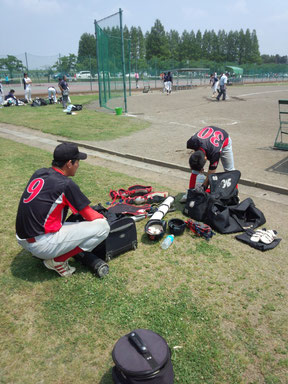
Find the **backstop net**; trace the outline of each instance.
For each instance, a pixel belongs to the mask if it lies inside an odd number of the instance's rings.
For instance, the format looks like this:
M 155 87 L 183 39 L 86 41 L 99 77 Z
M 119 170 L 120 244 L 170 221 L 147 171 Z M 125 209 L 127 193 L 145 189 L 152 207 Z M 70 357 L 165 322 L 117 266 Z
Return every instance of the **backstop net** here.
M 122 16 L 122 10 L 120 9 L 117 13 L 98 21 L 94 21 L 95 27 L 97 58 L 98 77 L 99 97 L 99 101 L 100 107 L 104 107 L 114 111 L 117 108 L 121 108 L 127 113 L 126 80 L 127 80 L 129 87 L 130 59 L 130 40 L 123 37 Z M 129 76 L 125 76 L 127 72 Z

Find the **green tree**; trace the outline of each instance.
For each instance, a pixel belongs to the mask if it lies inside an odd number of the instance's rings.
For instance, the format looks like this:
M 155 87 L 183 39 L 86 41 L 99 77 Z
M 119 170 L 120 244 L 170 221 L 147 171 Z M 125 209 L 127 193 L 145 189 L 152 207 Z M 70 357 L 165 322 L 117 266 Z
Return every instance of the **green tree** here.
M 22 71 L 24 70 L 24 66 L 21 60 L 18 60 L 15 56 L 9 55 L 7 55 L 7 58 L 4 58 L 0 59 L 0 69 L 6 70 L 9 72 L 10 78 L 13 78 L 13 71 Z
M 200 30 L 198 30 L 195 37 L 195 50 L 194 59 L 196 59 L 197 60 L 202 58 L 202 34 Z
M 142 64 L 142 67 L 145 62 L 145 40 L 142 32 L 141 27 L 135 28 L 137 27 L 131 27 L 130 31 L 131 49 L 131 65 L 135 72 L 140 70 L 140 68 Z M 140 62 L 142 63 L 140 66 Z
M 69 56 L 66 56 L 60 57 L 54 66 L 55 69 L 60 72 L 64 74 L 70 74 L 74 72 L 75 72 L 77 60 L 77 56 L 73 54 L 69 54 Z
M 82 34 L 79 41 L 78 52 L 78 62 L 81 63 L 82 61 L 87 59 L 87 57 L 92 57 L 90 58 L 96 57 L 96 40 L 95 35 L 87 33 L 83 33 L 85 34 Z
M 227 35 L 227 49 L 226 60 L 229 62 L 236 62 L 238 58 L 237 41 L 238 43 L 238 33 L 233 31 L 230 31 Z M 218 59 L 219 59 L 220 62 L 220 56 Z
M 154 57 L 161 58 L 165 58 L 169 49 L 168 45 L 168 41 L 164 28 L 159 19 L 156 19 L 154 25 L 151 29 L 150 33 L 147 33 L 146 38 L 146 59 L 149 60 Z
M 210 55 L 211 60 L 218 61 L 220 60 L 219 44 L 217 35 L 213 29 L 211 32 L 211 57 Z
M 212 45 L 212 35 L 210 31 L 205 30 L 202 39 L 202 58 L 211 59 Z
M 251 58 L 253 63 L 261 64 L 261 59 L 260 55 L 258 39 L 257 36 L 255 28 L 252 32 L 251 37 L 251 52 L 252 50 Z
M 238 51 L 237 58 L 238 64 L 242 64 L 245 57 L 245 35 L 243 29 L 240 29 L 239 33 L 238 34 L 238 39 L 237 43 Z
M 141 27 L 138 27 L 138 37 L 139 55 L 139 59 L 141 60 L 145 60 L 146 54 L 146 49 L 145 38 L 141 29 Z
M 124 47 L 125 66 L 125 68 L 126 73 L 130 73 L 129 72 L 130 50 L 131 49 L 130 44 L 130 32 L 127 26 L 125 25 L 123 29 Z
M 192 50 L 191 37 L 190 33 L 186 30 L 184 30 L 181 36 L 180 46 L 179 53 L 179 58 L 181 62 L 186 63 L 191 59 L 193 58 L 192 55 Z
M 170 30 L 170 31 L 167 35 L 168 40 L 169 44 L 169 57 L 177 61 L 179 61 L 180 55 L 180 44 L 181 40 L 178 31 L 174 30 Z
M 274 63 L 275 61 L 275 56 L 270 55 L 266 54 L 262 54 L 264 55 L 261 55 L 261 60 L 263 64 L 270 63 Z
M 225 59 L 227 56 L 227 35 L 225 31 L 223 30 L 219 30 L 217 35 L 219 48 L 219 61 L 225 61 Z
M 139 52 L 138 35 L 138 31 L 136 27 L 131 27 L 130 31 L 131 47 L 131 65 L 132 69 L 136 72 L 137 70 L 137 62 L 139 59 Z

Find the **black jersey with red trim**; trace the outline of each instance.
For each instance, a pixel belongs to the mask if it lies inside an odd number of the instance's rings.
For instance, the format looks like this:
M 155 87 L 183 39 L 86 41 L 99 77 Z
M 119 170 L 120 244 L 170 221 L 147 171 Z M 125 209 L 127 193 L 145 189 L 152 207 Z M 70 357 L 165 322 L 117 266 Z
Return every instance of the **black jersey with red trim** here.
M 82 193 L 78 185 L 70 178 L 53 168 L 43 168 L 36 171 L 30 179 L 21 198 L 19 203 L 16 221 L 16 234 L 22 239 L 34 237 L 45 233 L 56 232 L 61 228 L 66 218 L 69 207 L 74 214 L 80 211 L 90 204 L 90 200 Z
M 198 132 L 193 135 L 187 142 L 187 148 L 192 149 L 196 151 L 199 150 L 203 150 L 208 160 L 210 161 L 209 170 L 215 170 L 217 167 L 219 162 L 220 154 L 223 148 L 228 145 L 229 135 L 224 129 L 213 126 L 207 126 L 202 129 Z

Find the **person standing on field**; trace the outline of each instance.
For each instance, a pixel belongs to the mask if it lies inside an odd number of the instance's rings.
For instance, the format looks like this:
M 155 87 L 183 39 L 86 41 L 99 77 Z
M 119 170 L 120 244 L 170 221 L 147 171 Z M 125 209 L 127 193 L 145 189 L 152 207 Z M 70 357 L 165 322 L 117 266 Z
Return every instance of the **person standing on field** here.
M 63 79 L 59 77 L 59 81 L 58 85 L 60 89 L 62 96 L 62 101 L 63 109 L 65 109 L 67 108 L 67 104 L 69 101 L 69 89 L 67 81 L 67 78 L 64 74 Z
M 24 88 L 25 98 L 28 103 L 31 102 L 32 102 L 31 93 L 31 88 L 32 80 L 28 77 L 27 73 L 24 73 L 23 82 Z
M 167 93 L 167 95 L 171 93 L 172 89 L 173 79 L 171 73 L 172 72 L 168 72 L 166 76 L 164 77 L 164 81 L 165 89 Z
M 136 86 L 137 90 L 139 87 L 138 83 L 139 81 L 139 74 L 137 71 L 135 74 Z
M 217 76 L 217 73 L 215 72 L 212 79 L 212 91 L 213 89 L 212 97 L 215 97 L 217 93 L 218 89 L 219 80 Z
M 219 83 L 220 87 L 220 91 L 216 99 L 219 101 L 222 95 L 222 100 L 225 101 L 226 99 L 226 92 L 228 77 L 228 73 L 225 74 L 223 73 L 220 79 Z

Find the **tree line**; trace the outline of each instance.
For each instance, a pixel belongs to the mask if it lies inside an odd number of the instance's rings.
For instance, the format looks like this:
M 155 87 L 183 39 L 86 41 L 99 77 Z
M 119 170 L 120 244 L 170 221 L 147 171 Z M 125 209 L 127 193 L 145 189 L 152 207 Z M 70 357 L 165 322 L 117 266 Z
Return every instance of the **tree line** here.
M 160 20 L 156 19 L 151 29 L 144 34 L 140 27 L 133 26 L 129 29 L 126 25 L 123 29 L 123 34 L 125 45 L 125 61 L 130 64 L 126 66 L 126 72 L 132 71 L 147 71 L 156 73 L 159 69 L 191 67 L 201 66 L 217 69 L 221 64 L 237 65 L 248 68 L 256 65 L 266 67 L 270 64 L 288 64 L 287 56 L 260 54 L 256 30 L 249 30 L 229 31 L 221 30 L 217 32 L 213 30 L 197 31 L 190 31 L 184 30 L 181 34 L 175 30 L 166 31 Z M 96 44 L 95 34 L 83 33 L 78 43 L 78 55 L 72 54 L 60 57 L 54 65 L 47 68 L 47 75 L 52 74 L 55 70 L 64 73 L 74 73 L 80 70 L 89 70 L 93 73 L 97 73 Z M 107 55 L 105 66 L 112 72 L 121 72 L 121 56 L 120 33 L 119 27 L 105 28 L 104 33 L 110 37 L 108 51 L 103 48 Z M 15 57 L 8 54 L 7 58 L 0 59 L 0 69 L 9 71 L 10 75 L 13 71 L 24 70 L 25 66 Z
M 256 30 L 248 30 L 230 31 L 220 30 L 216 33 L 214 30 L 196 31 L 190 31 L 184 30 L 181 34 L 175 30 L 165 31 L 164 27 L 159 19 L 157 19 L 149 32 L 143 33 L 140 27 L 133 26 L 129 29 L 126 25 L 123 29 L 123 34 L 125 41 L 125 47 L 126 63 L 130 57 L 131 71 L 143 70 L 146 68 L 153 68 L 156 62 L 157 67 L 168 68 L 178 68 L 198 65 L 212 67 L 218 63 L 243 66 L 248 68 L 252 65 L 271 64 L 287 64 L 288 60 L 287 56 L 260 54 L 259 45 Z M 95 36 L 86 33 L 81 36 L 79 43 L 78 58 L 78 62 L 87 63 L 87 57 L 93 56 L 93 51 L 95 52 L 96 41 Z M 106 34 L 112 36 L 119 36 L 119 28 L 114 27 L 105 29 Z M 111 52 L 117 52 L 115 42 L 113 47 L 111 48 Z

